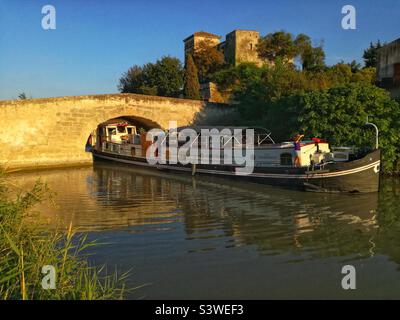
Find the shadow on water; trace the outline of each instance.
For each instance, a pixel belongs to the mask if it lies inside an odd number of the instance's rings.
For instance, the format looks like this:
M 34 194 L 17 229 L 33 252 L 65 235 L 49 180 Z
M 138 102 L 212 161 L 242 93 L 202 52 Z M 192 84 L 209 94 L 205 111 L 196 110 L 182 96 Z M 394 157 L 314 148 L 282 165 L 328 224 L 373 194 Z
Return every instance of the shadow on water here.
M 99 261 L 105 260 L 125 266 L 138 266 L 138 275 L 142 272 L 144 281 L 155 281 L 154 287 L 145 294 L 152 298 L 178 298 L 188 296 L 194 298 L 209 298 L 320 297 L 343 297 L 338 288 L 324 291 L 317 286 L 306 289 L 307 282 L 314 277 L 325 279 L 339 264 L 350 263 L 362 266 L 368 260 L 371 266 L 366 269 L 364 277 L 368 283 L 357 297 L 397 296 L 393 293 L 400 288 L 400 283 L 393 288 L 386 283 L 379 293 L 371 291 L 379 279 L 371 280 L 371 274 L 376 268 L 391 275 L 390 279 L 400 279 L 397 273 L 400 262 L 400 181 L 395 179 L 384 179 L 380 193 L 359 195 L 325 194 L 292 191 L 263 185 L 214 177 L 200 176 L 192 177 L 186 174 L 149 170 L 104 162 L 96 162 L 93 168 L 57 170 L 12 175 L 14 181 L 30 184 L 40 175 L 57 192 L 56 207 L 46 204 L 39 209 L 51 222 L 56 220 L 66 225 L 71 221 L 83 231 L 90 231 L 93 238 L 98 237 L 115 245 L 95 253 Z M 279 272 L 285 265 L 285 277 L 291 280 L 291 292 L 299 291 L 297 296 L 278 286 L 285 280 L 276 280 L 260 286 L 257 279 L 266 272 Z M 194 290 L 178 284 L 183 279 L 193 282 Z M 340 272 L 326 283 L 332 286 L 342 278 Z M 215 282 L 221 292 L 208 293 Z M 297 279 L 299 272 L 304 275 L 305 279 Z M 205 275 L 211 277 L 213 282 L 204 279 Z M 310 268 L 316 272 L 306 276 Z M 385 267 L 381 266 L 382 258 L 385 262 Z

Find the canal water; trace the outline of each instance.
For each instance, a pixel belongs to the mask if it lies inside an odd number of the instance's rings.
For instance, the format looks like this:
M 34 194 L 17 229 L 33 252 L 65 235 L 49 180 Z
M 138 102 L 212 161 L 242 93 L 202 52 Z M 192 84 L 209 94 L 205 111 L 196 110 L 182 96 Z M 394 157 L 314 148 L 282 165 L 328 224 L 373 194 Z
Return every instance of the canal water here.
M 96 240 L 103 244 L 91 250 L 90 261 L 99 265 L 107 264 L 108 270 L 131 271 L 127 283 L 128 287 L 145 286 L 130 293 L 128 299 L 272 299 L 278 298 L 309 299 L 400 298 L 400 180 L 384 179 L 379 194 L 354 195 L 309 193 L 293 191 L 228 179 L 183 174 L 136 168 L 104 162 L 91 167 L 60 169 L 12 174 L 10 178 L 15 185 L 25 188 L 33 184 L 38 178 L 47 183 L 55 194 L 52 201 L 41 204 L 37 209 L 49 223 L 67 226 L 70 222 L 82 232 L 87 232 L 90 240 Z M 341 272 L 344 265 L 353 265 L 356 270 L 356 290 L 344 290 L 340 284 L 344 276 Z

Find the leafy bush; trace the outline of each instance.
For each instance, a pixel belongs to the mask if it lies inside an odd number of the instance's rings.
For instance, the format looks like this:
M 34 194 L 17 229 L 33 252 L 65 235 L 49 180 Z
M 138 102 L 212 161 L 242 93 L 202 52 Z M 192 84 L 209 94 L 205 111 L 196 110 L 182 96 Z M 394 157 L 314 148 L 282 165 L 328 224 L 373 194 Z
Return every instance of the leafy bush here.
M 368 115 L 370 122 L 374 122 L 380 130 L 380 146 L 382 150 L 383 172 L 396 174 L 400 173 L 400 105 L 395 100 L 391 99 L 389 93 L 384 90 L 371 85 L 365 85 L 358 83 L 353 83 L 324 90 L 305 92 L 289 96 L 268 105 L 268 113 L 264 119 L 266 125 L 280 136 L 287 134 L 286 138 L 295 133 L 301 132 L 310 137 L 319 137 L 327 139 L 334 146 L 349 145 L 361 148 L 365 146 L 375 147 L 375 133 L 373 129 L 364 127 Z
M 334 144 L 338 145 L 349 144 L 358 147 L 365 145 L 374 145 L 375 140 L 374 138 L 375 134 L 373 130 L 367 130 L 361 126 L 366 122 L 367 117 L 378 126 L 380 133 L 380 146 L 382 150 L 382 156 L 384 172 L 391 173 L 399 173 L 400 165 L 400 107 L 398 103 L 391 99 L 388 92 L 374 86 L 370 86 L 359 84 L 351 84 L 351 85 L 334 88 L 321 92 L 306 94 L 304 98 L 299 118 L 301 125 L 305 132 L 311 135 L 323 135 Z
M 316 136 L 327 139 L 334 145 L 350 145 L 360 148 L 364 146 L 373 146 L 375 133 L 373 129 L 364 127 L 368 115 L 370 121 L 376 123 L 380 131 L 380 146 L 382 150 L 383 171 L 387 173 L 400 174 L 400 102 L 391 99 L 388 92 L 373 85 L 375 73 L 375 68 L 366 68 L 359 70 L 350 64 L 341 63 L 321 71 L 299 71 L 291 65 L 278 60 L 273 67 L 264 66 L 260 68 L 253 64 L 242 64 L 215 74 L 214 79 L 222 88 L 233 87 L 234 98 L 238 103 L 238 117 L 234 124 L 266 127 L 272 131 L 276 140 L 288 140 L 293 134 L 301 132 L 309 136 Z

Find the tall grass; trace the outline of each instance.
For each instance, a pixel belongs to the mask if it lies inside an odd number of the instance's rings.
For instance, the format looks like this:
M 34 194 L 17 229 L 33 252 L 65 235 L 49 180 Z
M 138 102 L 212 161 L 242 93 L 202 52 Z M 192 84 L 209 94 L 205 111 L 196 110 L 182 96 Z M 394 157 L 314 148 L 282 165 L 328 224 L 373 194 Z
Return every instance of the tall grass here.
M 105 268 L 97 268 L 89 264 L 84 254 L 84 250 L 97 244 L 88 242 L 85 235 L 75 235 L 71 225 L 68 231 L 55 229 L 45 230 L 39 227 L 38 216 L 33 212 L 32 207 L 43 200 L 49 194 L 49 190 L 45 184 L 37 182 L 29 192 L 20 192 L 17 196 L 11 197 L 3 176 L 0 176 L 0 299 L 90 299 L 122 299 L 126 292 L 124 284 L 127 274 L 118 275 L 117 272 L 107 274 Z M 44 275 L 41 268 L 46 265 L 54 266 L 56 273 L 56 289 L 45 289 L 41 286 Z

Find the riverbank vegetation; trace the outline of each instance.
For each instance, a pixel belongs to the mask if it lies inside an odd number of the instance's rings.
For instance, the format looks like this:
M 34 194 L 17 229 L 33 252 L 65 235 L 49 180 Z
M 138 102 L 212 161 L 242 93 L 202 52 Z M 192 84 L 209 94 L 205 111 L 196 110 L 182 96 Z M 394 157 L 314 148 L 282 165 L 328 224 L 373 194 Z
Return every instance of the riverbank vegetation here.
M 38 217 L 32 210 L 33 206 L 48 197 L 49 190 L 45 184 L 38 182 L 29 192 L 20 192 L 14 197 L 10 197 L 10 188 L 1 175 L 0 183 L 0 299 L 4 300 L 13 299 L 21 300 L 54 299 L 92 300 L 97 299 L 122 299 L 126 292 L 124 285 L 126 274 L 119 275 L 115 273 L 107 275 L 104 268 L 98 268 L 91 266 L 85 258 L 84 250 L 97 244 L 85 241 L 87 237 L 75 235 L 71 225 L 68 231 L 52 229 L 43 230 L 40 226 Z M 48 272 L 42 273 L 43 266 L 52 266 L 55 270 L 55 288 L 44 289 L 41 282 Z
M 294 79 L 304 77 L 296 71 L 284 70 L 288 67 L 276 66 L 267 70 L 261 70 L 257 67 L 242 65 L 233 90 L 234 96 L 238 105 L 238 116 L 232 120 L 234 125 L 260 126 L 268 128 L 277 140 L 286 140 L 298 133 L 302 133 L 307 137 L 317 137 L 327 139 L 332 145 L 341 146 L 345 145 L 362 148 L 375 146 L 375 131 L 364 126 L 367 120 L 376 124 L 380 130 L 379 141 L 382 152 L 383 172 L 387 174 L 400 174 L 400 104 L 391 98 L 388 92 L 364 81 L 348 81 L 323 88 L 313 89 L 308 88 L 314 81 L 291 81 L 289 75 L 292 71 Z
M 292 50 L 281 50 L 275 45 L 275 61 L 273 65 L 258 66 L 251 63 L 245 63 L 216 72 L 211 79 L 223 90 L 230 90 L 234 101 L 238 106 L 238 114 L 234 124 L 241 125 L 268 127 L 277 140 L 286 140 L 299 132 L 307 137 L 317 137 L 326 139 L 334 146 L 344 145 L 362 148 L 375 146 L 375 132 L 364 126 L 368 120 L 375 123 L 380 130 L 380 147 L 382 151 L 383 173 L 400 175 L 400 103 L 392 99 L 387 91 L 375 86 L 376 66 L 376 51 L 380 46 L 379 41 L 376 45 L 372 44 L 364 53 L 365 66 L 362 68 L 357 62 L 346 63 L 342 62 L 329 67 L 320 61 L 321 54 L 317 55 L 316 61 L 309 60 L 306 65 L 315 65 L 311 68 L 304 68 L 305 58 L 301 58 L 304 67 L 300 69 L 290 62 L 295 56 Z M 285 51 L 291 54 L 285 56 Z

